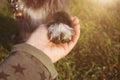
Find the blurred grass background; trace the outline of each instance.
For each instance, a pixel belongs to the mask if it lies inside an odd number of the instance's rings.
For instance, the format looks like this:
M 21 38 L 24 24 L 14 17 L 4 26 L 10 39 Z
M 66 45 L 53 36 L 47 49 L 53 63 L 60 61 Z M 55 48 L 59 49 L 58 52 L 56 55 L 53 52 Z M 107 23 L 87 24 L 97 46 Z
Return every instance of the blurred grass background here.
M 62 80 L 120 80 L 120 1 L 118 0 L 112 0 L 112 2 L 104 3 L 100 2 L 97 0 L 70 0 L 71 5 L 70 6 L 69 10 L 71 15 L 79 17 L 81 26 L 81 35 L 79 40 L 77 44 L 74 48 L 70 53 L 70 54 L 55 64 L 56 68 L 59 73 L 59 79 Z M 17 25 L 16 21 L 12 18 L 12 14 L 9 8 L 9 3 L 5 0 L 0 0 L 1 1 L 0 6 L 0 61 L 2 61 L 9 55 L 9 51 L 11 47 L 15 42 L 16 41 L 12 39 L 12 35 L 17 32 Z M 106 1 L 110 1 L 108 0 L 103 0 Z

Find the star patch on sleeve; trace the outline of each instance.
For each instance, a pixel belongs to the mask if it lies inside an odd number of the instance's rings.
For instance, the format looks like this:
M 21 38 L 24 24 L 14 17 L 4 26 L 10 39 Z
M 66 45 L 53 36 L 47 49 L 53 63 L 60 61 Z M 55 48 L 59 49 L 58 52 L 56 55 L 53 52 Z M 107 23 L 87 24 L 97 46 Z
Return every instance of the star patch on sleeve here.
M 11 67 L 15 69 L 15 72 L 13 73 L 19 73 L 23 75 L 24 75 L 24 70 L 27 68 L 22 67 L 19 63 L 17 66 L 13 66 Z
M 2 79 L 3 80 L 9 80 L 6 78 L 10 76 L 11 75 L 4 73 L 3 71 L 1 72 L 0 73 L 0 80 Z

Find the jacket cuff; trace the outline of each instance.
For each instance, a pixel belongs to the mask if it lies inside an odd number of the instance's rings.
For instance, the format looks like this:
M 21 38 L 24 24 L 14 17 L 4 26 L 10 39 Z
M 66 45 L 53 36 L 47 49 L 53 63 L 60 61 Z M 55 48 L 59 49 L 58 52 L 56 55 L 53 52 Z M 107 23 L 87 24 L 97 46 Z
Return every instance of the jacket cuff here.
M 26 43 L 21 43 L 23 44 L 19 44 L 14 46 L 13 47 L 11 52 L 18 51 L 26 53 L 30 53 L 29 54 L 34 56 L 35 57 L 40 61 L 41 61 L 43 65 L 47 68 L 51 75 L 52 79 L 55 79 L 56 78 L 58 74 L 57 71 L 56 71 L 54 66 L 50 58 L 41 51 L 38 49 L 34 47 L 33 46 Z

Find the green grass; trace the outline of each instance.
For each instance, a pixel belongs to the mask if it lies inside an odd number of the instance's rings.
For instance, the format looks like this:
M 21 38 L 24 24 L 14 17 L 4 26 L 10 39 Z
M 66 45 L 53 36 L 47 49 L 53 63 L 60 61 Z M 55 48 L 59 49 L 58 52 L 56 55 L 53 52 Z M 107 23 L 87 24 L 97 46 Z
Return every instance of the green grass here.
M 58 70 L 60 74 L 60 80 L 119 80 L 120 78 L 120 21 L 120 12 L 119 8 L 120 2 L 115 3 L 115 1 L 111 4 L 107 5 L 103 5 L 99 3 L 95 2 L 95 0 L 71 0 L 72 5 L 71 6 L 70 11 L 71 15 L 74 15 L 79 17 L 81 26 L 81 35 L 78 43 L 76 46 L 67 57 L 60 61 L 56 64 Z
M 119 4 L 120 6 L 120 1 L 118 0 L 114 0 L 114 2 L 110 4 L 107 4 L 97 3 L 96 0 L 69 0 L 71 1 L 71 5 L 69 10 L 71 15 L 76 16 L 80 19 L 81 29 L 81 35 L 79 40 L 77 44 L 74 48 L 70 53 L 70 54 L 55 64 L 57 70 L 59 74 L 59 79 L 62 80 L 120 80 L 120 9 Z M 11 13 L 6 6 L 2 4 L 2 6 L 0 3 L 0 24 L 2 20 L 2 25 L 0 25 L 0 36 L 2 36 L 0 39 L 0 60 L 2 60 L 9 54 L 8 49 L 13 43 L 14 45 L 14 40 L 11 40 L 9 37 L 15 32 L 16 28 L 16 24 L 14 24 L 14 22 L 11 18 Z

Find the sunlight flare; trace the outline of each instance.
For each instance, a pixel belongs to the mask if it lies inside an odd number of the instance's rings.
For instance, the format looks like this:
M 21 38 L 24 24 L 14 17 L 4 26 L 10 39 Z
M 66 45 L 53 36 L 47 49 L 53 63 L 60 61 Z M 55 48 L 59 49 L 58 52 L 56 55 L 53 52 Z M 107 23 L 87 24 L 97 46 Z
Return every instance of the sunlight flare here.
M 112 0 L 98 0 L 99 3 L 104 4 L 112 3 L 114 1 Z

